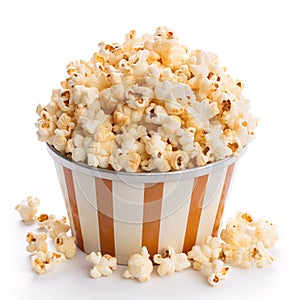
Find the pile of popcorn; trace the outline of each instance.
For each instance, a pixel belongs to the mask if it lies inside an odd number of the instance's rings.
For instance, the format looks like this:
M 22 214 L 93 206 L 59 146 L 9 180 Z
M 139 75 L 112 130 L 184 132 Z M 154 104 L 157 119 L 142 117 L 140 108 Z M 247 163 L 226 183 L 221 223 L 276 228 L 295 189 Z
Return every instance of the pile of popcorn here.
M 36 216 L 40 202 L 39 198 L 35 197 L 29 196 L 14 208 L 19 212 L 21 217 L 24 222 L 28 222 L 35 223 L 40 231 L 36 232 L 27 232 L 26 239 L 27 245 L 26 250 L 31 253 L 33 253 L 31 257 L 32 268 L 39 274 L 43 274 L 53 269 L 57 263 L 64 261 L 67 259 L 71 259 L 75 256 L 76 250 L 75 238 L 67 234 L 70 228 L 70 227 L 67 223 L 67 219 L 65 216 L 58 218 L 54 215 L 42 214 Z M 56 251 L 49 251 L 49 246 L 47 241 L 48 237 L 52 239 Z
M 142 246 L 140 253 L 130 255 L 127 268 L 123 274 L 123 278 L 136 279 L 140 282 L 145 282 L 149 281 L 154 268 L 153 263 L 157 265 L 156 272 L 161 277 L 185 270 L 191 266 L 205 276 L 210 286 L 217 286 L 231 271 L 231 265 L 244 268 L 255 267 L 263 268 L 273 263 L 274 259 L 268 249 L 273 246 L 278 238 L 275 225 L 264 219 L 255 219 L 247 212 L 238 212 L 235 218 L 230 218 L 225 228 L 221 232 L 221 237 L 206 236 L 203 245 L 196 245 L 187 253 L 178 253 L 170 246 L 165 249 L 163 254 L 155 254 L 151 260 L 147 248 Z M 40 275 L 50 270 L 58 263 L 74 257 L 76 251 L 75 238 L 66 234 L 70 228 L 66 221 L 66 217 L 57 218 L 53 215 L 41 214 L 37 216 L 37 208 L 40 202 L 38 198 L 30 196 L 16 207 L 24 222 L 35 222 L 39 228 L 48 230 L 37 233 L 29 232 L 26 237 L 27 245 L 27 251 L 34 253 L 31 257 L 33 269 Z M 90 269 L 90 276 L 95 279 L 104 276 L 110 276 L 117 267 L 117 259 L 108 254 L 103 255 L 99 252 L 92 252 L 85 258 L 93 265 Z M 48 251 L 47 235 L 54 240 L 56 251 Z
M 38 105 L 37 109 L 38 119 L 36 123 L 38 139 L 51 145 L 61 153 L 77 162 L 84 162 L 91 166 L 129 172 L 158 171 L 163 172 L 196 167 L 233 155 L 239 155 L 244 147 L 253 139 L 257 121 L 249 111 L 249 101 L 241 94 L 244 87 L 242 81 L 231 78 L 227 73 L 225 67 L 221 67 L 215 54 L 198 50 L 191 50 L 179 43 L 174 31 L 166 27 L 158 27 L 153 35 L 147 34 L 139 37 L 134 30 L 129 31 L 123 44 L 100 42 L 98 51 L 87 61 L 82 60 L 71 62 L 67 67 L 67 78 L 61 82 L 61 87 L 53 90 L 51 100 L 46 106 Z

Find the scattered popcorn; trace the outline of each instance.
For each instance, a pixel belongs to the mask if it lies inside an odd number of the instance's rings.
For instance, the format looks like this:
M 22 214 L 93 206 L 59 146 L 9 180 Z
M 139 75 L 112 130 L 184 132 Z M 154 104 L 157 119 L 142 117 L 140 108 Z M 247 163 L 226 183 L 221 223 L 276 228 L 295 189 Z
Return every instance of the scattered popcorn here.
M 63 217 L 54 219 L 49 222 L 49 235 L 50 237 L 55 239 L 60 233 L 67 233 L 70 228 L 70 227 L 67 223 L 67 219 L 64 215 Z
M 38 252 L 40 251 L 46 253 L 47 251 L 48 246 L 46 240 L 48 235 L 46 234 L 48 233 L 43 232 L 35 234 L 31 232 L 28 232 L 26 236 L 26 240 L 28 244 L 26 248 L 28 252 Z
M 30 221 L 34 221 L 36 213 L 37 213 L 40 202 L 39 198 L 38 198 L 30 196 L 23 200 L 22 200 L 20 204 L 19 204 L 14 208 L 20 213 L 22 220 L 22 221 L 26 222 Z
M 197 245 L 193 246 L 192 250 L 188 252 L 188 257 L 191 261 L 194 269 L 201 272 L 207 278 L 208 282 L 211 286 L 217 286 L 220 282 L 220 280 L 225 279 L 231 268 L 223 263 L 219 256 L 222 250 L 221 245 L 221 240 L 216 237 L 207 236 L 204 243 L 201 247 Z
M 56 218 L 54 215 L 42 214 L 41 214 L 35 218 L 36 220 L 36 224 L 41 228 L 45 228 L 49 229 L 50 223 L 50 222 Z
M 273 224 L 264 219 L 258 219 L 258 220 L 255 225 L 255 237 L 258 241 L 263 243 L 265 248 L 268 248 L 273 247 L 278 238 L 278 235 L 276 231 L 276 226 Z
M 209 259 L 204 254 L 200 246 L 198 245 L 196 245 L 192 247 L 191 251 L 188 252 L 188 257 L 191 262 L 192 262 L 192 266 L 195 270 L 200 271 L 202 265 L 209 262 Z
M 116 258 L 111 256 L 108 254 L 106 254 L 102 256 L 100 252 L 94 253 L 96 252 L 91 252 L 85 259 L 95 265 L 90 269 L 90 276 L 95 279 L 100 277 L 103 276 L 110 276 L 114 270 L 116 270 L 117 266 L 117 262 Z
M 267 248 L 272 247 L 278 238 L 275 225 L 263 219 L 255 220 L 248 212 L 238 212 L 235 217 L 229 219 L 225 228 L 221 232 L 221 238 L 217 237 L 207 236 L 202 245 L 195 245 L 188 253 L 188 258 L 191 262 L 194 269 L 201 272 L 207 278 L 210 285 L 215 286 L 219 284 L 221 280 L 225 278 L 231 268 L 223 263 L 229 263 L 234 266 L 238 266 L 244 268 L 248 268 L 253 266 L 261 268 L 271 265 L 274 259 Z
M 43 274 L 53 269 L 56 264 L 65 260 L 65 256 L 63 254 L 56 252 L 49 252 L 45 253 L 41 251 L 40 251 L 33 255 L 32 254 L 31 260 L 33 269 L 39 274 Z
M 36 124 L 38 139 L 51 145 L 57 150 L 77 162 L 84 162 L 93 167 L 112 168 L 117 171 L 136 172 L 148 172 L 153 171 L 166 172 L 201 166 L 232 155 L 238 156 L 246 145 L 253 139 L 257 121 L 250 113 L 249 101 L 242 95 L 243 83 L 230 77 L 225 68 L 220 66 L 216 55 L 202 50 L 192 50 L 181 44 L 174 31 L 161 25 L 153 34 L 145 34 L 139 38 L 133 29 L 125 37 L 123 44 L 100 42 L 98 51 L 87 61 L 81 60 L 70 62 L 67 66 L 67 76 L 59 88 L 53 90 L 50 102 L 46 106 L 38 105 L 36 110 L 38 117 Z M 129 130 L 133 125 L 143 127 L 147 137 L 134 137 Z
M 252 245 L 249 250 L 250 258 L 250 260 L 256 267 L 263 268 L 268 265 L 271 265 L 274 260 L 273 256 L 270 253 L 265 247 L 263 243 L 262 242 L 258 242 L 256 245 Z
M 222 251 L 222 240 L 218 237 L 207 236 L 202 247 L 203 253 L 208 259 L 209 260 L 215 260 L 219 258 Z
M 54 241 L 55 245 L 57 251 L 64 254 L 67 259 L 71 259 L 75 256 L 76 250 L 75 237 L 68 237 L 65 232 L 62 232 L 58 234 Z
M 164 276 L 168 274 L 171 274 L 175 272 L 179 272 L 189 267 L 190 267 L 191 263 L 190 263 L 186 254 L 184 253 L 175 254 L 175 250 L 171 247 L 167 247 L 164 252 L 164 255 L 162 256 L 159 254 L 155 254 L 153 257 L 153 261 L 159 265 L 157 269 L 157 271 L 160 276 Z
M 154 263 L 158 264 L 157 272 L 160 277 L 176 272 L 180 272 L 191 266 L 205 276 L 210 286 L 216 286 L 231 272 L 231 267 L 223 263 L 229 263 L 235 266 L 246 268 L 252 267 L 263 268 L 273 263 L 274 259 L 268 249 L 273 246 L 278 238 L 275 225 L 262 218 L 257 220 L 246 212 L 238 212 L 234 218 L 230 218 L 221 233 L 221 237 L 206 236 L 202 245 L 194 245 L 188 253 L 180 253 L 176 254 L 174 248 L 169 246 L 164 250 L 164 254 L 154 254 L 153 259 Z M 26 236 L 27 246 L 27 251 L 34 253 L 31 257 L 32 268 L 39 274 L 43 274 L 51 270 L 57 263 L 73 258 L 76 252 L 75 237 L 68 237 L 66 233 L 70 228 L 65 217 L 57 218 L 53 215 L 43 214 L 35 216 L 37 208 L 40 202 L 38 198 L 29 197 L 15 208 L 23 213 L 24 220 L 36 220 L 37 225 L 41 228 L 47 228 L 56 248 L 57 252 L 48 251 L 47 233 L 43 232 L 38 233 L 28 232 Z M 148 281 L 153 270 L 153 265 L 146 247 L 142 247 L 141 252 L 130 256 L 127 269 L 123 274 L 124 278 L 138 279 L 141 283 Z M 91 252 L 85 259 L 94 265 L 90 270 L 90 277 L 97 278 L 104 276 L 110 276 L 117 267 L 117 259 L 107 254 L 102 256 L 100 252 Z M 127 129 L 133 136 L 133 140 L 128 143 L 136 143 L 136 138 L 152 140 L 145 132 L 145 128 L 134 126 Z M 166 152 L 170 146 L 166 146 L 166 150 L 160 149 Z
M 201 273 L 208 279 L 208 283 L 212 286 L 217 286 L 220 282 L 220 280 L 223 280 L 227 276 L 231 269 L 229 266 L 225 265 L 224 264 L 222 260 L 216 259 L 218 260 L 214 260 L 211 262 L 207 262 L 202 265 L 200 269 Z
M 249 213 L 238 212 L 235 218 L 229 219 L 226 228 L 221 231 L 221 237 L 225 243 L 222 246 L 222 251 L 221 255 L 225 261 L 237 266 L 248 268 L 252 266 L 261 267 L 261 268 L 271 264 L 275 260 L 267 249 L 273 246 L 278 238 L 275 225 L 263 219 L 255 220 Z
M 136 254 L 131 255 L 128 261 L 128 265 L 127 270 L 123 273 L 123 277 L 126 278 L 134 279 L 135 278 L 141 282 L 145 282 L 150 280 L 150 274 L 152 273 L 153 267 L 152 261 L 149 259 L 150 255 L 148 252 L 147 248 L 145 247 L 146 246 L 142 247 L 141 252 Z

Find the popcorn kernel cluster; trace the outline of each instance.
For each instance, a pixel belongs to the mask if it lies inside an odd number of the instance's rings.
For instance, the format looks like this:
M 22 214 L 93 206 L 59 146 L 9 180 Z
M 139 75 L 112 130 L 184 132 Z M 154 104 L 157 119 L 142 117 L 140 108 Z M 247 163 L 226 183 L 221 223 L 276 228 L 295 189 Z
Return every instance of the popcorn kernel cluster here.
M 163 254 L 155 254 L 152 261 L 146 247 L 142 247 L 140 253 L 132 254 L 129 259 L 127 268 L 123 273 L 123 277 L 129 279 L 135 279 L 142 283 L 150 280 L 154 268 L 153 263 L 157 265 L 156 272 L 161 277 L 185 270 L 191 266 L 194 270 L 198 271 L 207 278 L 207 282 L 212 286 L 216 286 L 225 279 L 232 269 L 230 265 L 244 268 L 255 267 L 263 268 L 273 263 L 274 259 L 268 249 L 273 246 L 278 238 L 275 225 L 262 218 L 255 220 L 248 212 L 238 212 L 235 218 L 229 219 L 225 228 L 221 232 L 221 237 L 207 236 L 202 245 L 194 245 L 188 253 L 178 253 L 170 246 L 166 247 Z M 53 215 L 43 214 L 36 216 L 40 199 L 30 196 L 15 207 L 24 222 L 35 222 L 42 229 L 47 229 L 48 233 L 44 232 L 34 233 L 29 231 L 26 237 L 27 245 L 27 251 L 32 253 L 31 260 L 33 269 L 39 274 L 43 274 L 53 269 L 57 263 L 73 258 L 76 251 L 75 238 L 67 235 L 70 227 L 66 222 L 66 217 L 57 218 Z M 103 255 L 99 252 L 91 252 L 85 259 L 93 265 L 90 269 L 90 276 L 95 279 L 110 276 L 117 267 L 117 259 L 108 254 Z M 54 241 L 55 251 L 49 251 L 47 242 L 48 234 Z
M 27 232 L 26 239 L 27 245 L 26 250 L 31 253 L 31 263 L 34 270 L 39 274 L 43 274 L 53 269 L 57 263 L 63 262 L 67 259 L 71 259 L 75 256 L 76 250 L 75 238 L 67 235 L 70 227 L 67 223 L 67 219 L 65 216 L 58 218 L 53 215 L 43 214 L 37 215 L 40 198 L 29 196 L 19 204 L 15 208 L 19 213 L 23 222 L 31 223 L 35 223 L 40 230 L 45 230 L 36 233 L 32 232 Z M 49 247 L 47 241 L 48 237 L 52 238 L 56 251 L 49 251 Z
M 231 78 L 224 67 L 219 66 L 217 55 L 200 50 L 191 50 L 179 43 L 174 31 L 166 27 L 158 27 L 154 34 L 146 34 L 140 37 L 132 29 L 126 36 L 125 41 L 121 44 L 100 42 L 98 51 L 93 54 L 90 60 L 80 60 L 69 63 L 67 67 L 67 78 L 61 82 L 61 87 L 53 90 L 51 100 L 46 106 L 38 105 L 37 109 L 38 119 L 36 123 L 38 139 L 51 145 L 61 153 L 77 162 L 84 162 L 93 167 L 108 168 L 118 171 L 139 172 L 159 171 L 164 172 L 196 167 L 233 155 L 238 155 L 246 144 L 252 140 L 257 121 L 249 111 L 249 101 L 241 94 L 244 86 L 242 81 Z

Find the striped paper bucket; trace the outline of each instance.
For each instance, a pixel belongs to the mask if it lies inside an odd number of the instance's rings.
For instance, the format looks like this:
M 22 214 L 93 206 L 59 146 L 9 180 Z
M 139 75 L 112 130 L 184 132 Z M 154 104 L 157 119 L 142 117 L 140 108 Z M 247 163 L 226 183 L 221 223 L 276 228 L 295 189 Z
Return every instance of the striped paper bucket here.
M 151 256 L 162 251 L 166 246 L 173 246 L 176 252 L 188 252 L 193 245 L 201 243 L 206 235 L 217 235 L 220 227 L 225 203 L 237 163 L 237 158 L 232 157 L 197 168 L 165 173 L 134 173 L 118 172 L 91 167 L 85 164 L 75 162 L 63 156 L 51 147 L 47 147 L 54 160 L 72 231 L 79 248 L 85 252 L 98 251 L 116 256 L 119 264 L 126 264 L 130 255 L 139 252 L 142 246 L 146 245 Z

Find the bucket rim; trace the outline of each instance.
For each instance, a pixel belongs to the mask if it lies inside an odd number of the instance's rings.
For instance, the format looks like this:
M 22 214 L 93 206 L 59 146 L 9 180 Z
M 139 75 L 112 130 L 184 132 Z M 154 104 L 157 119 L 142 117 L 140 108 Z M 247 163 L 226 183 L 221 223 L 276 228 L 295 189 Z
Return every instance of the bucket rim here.
M 54 161 L 66 168 L 94 177 L 116 181 L 135 182 L 152 183 L 174 181 L 198 177 L 209 174 L 222 168 L 225 168 L 239 160 L 244 154 L 246 152 L 247 146 L 244 147 L 241 153 L 237 156 L 230 156 L 220 160 L 218 160 L 203 166 L 174 171 L 164 172 L 132 172 L 118 171 L 90 166 L 88 164 L 81 162 L 77 162 L 65 156 L 51 145 L 46 143 L 48 152 Z

